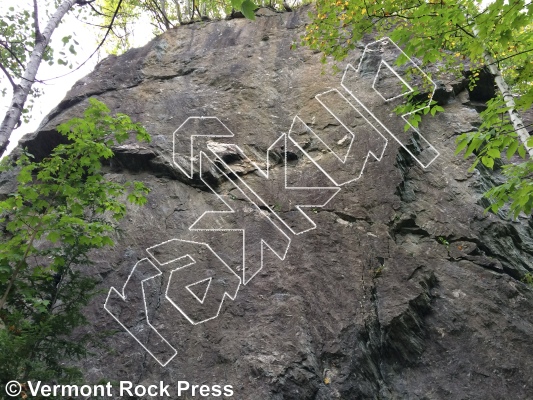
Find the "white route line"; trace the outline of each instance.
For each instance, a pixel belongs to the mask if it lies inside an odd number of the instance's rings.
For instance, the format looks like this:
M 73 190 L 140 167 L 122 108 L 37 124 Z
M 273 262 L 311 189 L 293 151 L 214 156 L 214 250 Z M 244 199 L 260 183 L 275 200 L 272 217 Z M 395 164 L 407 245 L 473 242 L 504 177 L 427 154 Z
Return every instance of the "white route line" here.
M 210 287 L 213 278 L 211 277 L 186 286 L 185 288 L 201 303 L 199 304 L 203 304 Z M 191 287 L 195 286 L 204 282 L 208 280 L 208 283 L 204 293 L 201 299 L 191 290 Z
M 371 43 L 366 46 L 359 63 L 357 70 L 350 64 L 347 65 L 342 78 L 341 85 L 358 103 L 364 110 L 370 114 L 380 126 L 413 157 L 418 164 L 425 168 L 429 167 L 440 154 L 436 148 L 413 126 L 408 121 L 409 116 L 429 107 L 433 98 L 437 86 L 426 73 L 416 65 L 410 57 L 389 38 L 386 37 Z M 344 83 L 347 74 L 350 69 L 357 73 L 360 69 L 366 53 L 376 51 L 369 47 L 381 42 L 384 44 L 391 44 L 397 48 L 411 63 L 433 86 L 433 89 L 428 100 L 428 105 L 417 109 L 405 114 L 401 115 L 402 119 L 411 126 L 411 127 L 426 144 L 436 153 L 435 157 L 425 164 L 418 159 L 393 133 L 386 127 L 384 123 L 377 118 L 375 116 L 357 97 Z M 378 95 L 388 101 L 389 101 L 400 96 L 397 96 L 387 100 L 381 94 L 372 84 L 372 88 L 378 93 Z M 399 77 L 397 73 L 391 69 L 395 74 Z M 401 77 L 402 82 L 406 83 Z M 377 73 L 374 81 L 377 79 Z M 402 96 L 406 94 L 405 92 Z
M 225 291 L 215 316 L 198 322 L 192 320 L 168 295 L 173 273 L 197 263 L 189 254 L 159 264 L 166 265 L 176 261 L 188 258 L 188 263 L 172 270 L 169 277 L 165 293 L 165 297 L 193 326 L 217 318 L 226 297 L 234 301 L 242 284 L 246 285 L 263 267 L 263 258 L 265 246 L 269 248 L 280 260 L 284 260 L 290 247 L 291 239 L 269 215 L 274 215 L 292 234 L 298 235 L 316 228 L 316 223 L 301 209 L 305 207 L 323 207 L 331 201 L 340 190 L 340 186 L 359 179 L 364 172 L 369 156 L 372 155 L 377 161 L 381 160 L 388 142 L 377 127 L 335 88 L 314 96 L 320 103 L 352 136 L 345 158 L 341 157 L 299 117 L 295 116 L 288 134 L 283 134 L 267 149 L 265 170 L 250 159 L 238 145 L 228 143 L 256 168 L 257 172 L 267 180 L 270 176 L 270 153 L 279 142 L 283 140 L 284 160 L 284 189 L 313 190 L 334 190 L 333 194 L 322 204 L 299 204 L 294 207 L 311 223 L 312 227 L 301 232 L 296 232 L 239 175 L 234 173 L 238 181 L 256 198 L 252 199 L 245 192 L 242 187 L 238 185 L 201 150 L 195 156 L 194 151 L 195 138 L 205 137 L 234 138 L 235 134 L 217 117 L 189 117 L 173 132 L 173 161 L 177 168 L 190 179 L 193 179 L 195 162 L 199 163 L 199 174 L 202 181 L 227 207 L 228 211 L 206 211 L 189 226 L 189 231 L 202 231 L 223 232 L 237 231 L 242 232 L 243 243 L 242 254 L 242 278 L 237 275 L 207 243 L 177 239 L 172 239 L 146 249 L 149 254 L 159 263 L 151 250 L 172 241 L 178 241 L 207 247 L 230 272 L 236 276 L 239 282 L 233 296 Z M 154 358 L 164 367 L 176 356 L 177 351 L 157 330 L 150 322 L 148 312 L 144 283 L 163 274 L 149 259 L 145 258 L 134 266 L 120 293 L 114 287 L 110 288 L 104 307 L 109 314 Z M 297 120 L 338 159 L 344 164 L 347 162 L 356 135 L 346 125 L 320 98 L 333 91 L 341 96 L 385 141 L 381 154 L 378 155 L 369 150 L 363 164 L 359 176 L 344 182 L 336 182 L 298 143 L 290 135 Z M 231 214 L 236 212 L 209 184 L 202 174 L 204 163 L 208 163 L 233 184 L 244 198 L 285 237 L 287 244 L 283 253 L 277 252 L 268 242 L 261 238 L 261 264 L 259 269 L 247 280 L 246 271 L 246 229 L 216 228 L 195 228 L 205 216 L 215 214 Z M 154 354 L 107 308 L 109 299 L 112 293 L 116 293 L 123 301 L 127 301 L 125 293 L 126 287 L 137 267 L 142 261 L 148 261 L 158 273 L 142 280 L 141 285 L 147 324 L 173 352 L 172 356 L 164 362 Z M 328 187 L 288 187 L 287 170 L 287 138 L 336 186 Z M 426 166 L 367 108 L 345 84 L 345 79 L 349 71 L 359 72 L 366 53 L 375 52 L 371 47 L 381 43 L 394 45 L 433 86 L 433 90 L 429 98 L 428 105 L 401 116 L 408 124 L 408 116 L 430 106 L 437 85 L 389 38 L 384 38 L 367 45 L 361 57 L 357 71 L 351 63 L 347 65 L 342 78 L 341 85 L 374 120 L 382 128 L 402 146 L 423 168 L 427 168 L 440 154 L 420 133 L 416 128 L 409 124 L 437 155 Z M 406 95 L 415 90 L 382 58 L 371 87 L 381 98 L 387 102 Z M 221 130 L 220 134 L 190 134 L 190 160 L 180 159 L 180 153 L 176 146 L 176 134 L 192 120 L 203 120 L 217 122 Z M 410 90 L 408 92 L 386 99 L 375 86 L 383 64 Z M 204 303 L 212 282 L 212 277 L 200 280 L 185 287 L 200 304 Z M 233 172 L 232 167 L 216 152 L 216 147 L 207 143 L 207 148 L 224 167 Z M 209 280 L 202 300 L 192 291 L 191 287 Z M 261 209 L 261 205 L 267 208 L 270 214 Z M 190 169 L 183 167 L 179 163 L 186 163 Z
M 279 141 L 283 141 L 284 145 L 284 189 L 289 190 L 311 190 L 315 191 L 324 190 L 335 191 L 323 204 L 298 204 L 294 206 L 304 218 L 308 220 L 312 227 L 302 231 L 297 232 L 279 216 L 277 212 L 251 188 L 249 184 L 240 176 L 236 174 L 238 181 L 252 193 L 264 207 L 266 207 L 292 234 L 297 235 L 307 232 L 316 228 L 316 224 L 301 208 L 323 207 L 329 203 L 341 189 L 337 186 L 325 187 L 306 187 L 288 186 L 287 181 L 287 135 L 283 134 L 267 149 L 266 158 L 266 167 L 264 171 L 255 162 L 250 159 L 238 145 L 232 146 L 239 151 L 243 157 L 256 168 L 257 172 L 266 179 L 269 179 L 271 170 L 269 157 L 270 153 Z M 214 148 L 208 144 L 208 147 L 222 164 L 231 171 L 231 166 L 226 163 L 216 152 Z M 312 158 L 303 150 L 303 154 L 313 162 Z M 300 148 L 296 142 L 291 139 L 291 142 Z M 333 183 L 334 181 L 326 175 Z
M 189 322 L 194 325 L 205 322 L 218 316 L 226 295 L 232 300 L 234 300 L 240 286 L 241 280 L 239 277 L 222 259 L 208 244 L 201 242 L 178 239 L 171 239 L 150 247 L 146 249 L 146 250 L 158 264 L 162 266 L 170 264 L 180 260 L 188 258 L 190 260 L 186 264 L 172 270 L 170 272 L 165 293 L 165 297 Z M 239 279 L 239 284 L 233 297 L 226 293 L 221 302 L 216 316 L 199 322 L 195 322 L 169 297 L 168 293 L 172 280 L 172 276 L 174 272 L 192 265 L 196 263 L 195 259 L 189 254 L 174 258 L 162 263 L 158 259 L 152 250 L 166 244 L 171 242 L 177 242 L 192 243 L 207 247 L 222 263 L 225 267 Z M 186 288 L 202 305 L 204 301 L 209 288 L 211 284 L 212 277 L 208 278 L 202 279 L 186 286 Z M 205 281 L 209 279 L 209 284 L 203 297 L 201 300 L 197 297 L 195 293 L 190 290 L 190 287 Z
M 146 296 L 144 288 L 144 282 L 155 278 L 162 275 L 162 273 L 148 258 L 144 258 L 135 264 L 122 288 L 122 293 L 119 292 L 112 286 L 109 291 L 104 304 L 104 308 L 122 327 L 126 331 L 162 366 L 164 367 L 177 355 L 177 351 L 159 332 L 150 322 L 149 317 L 148 308 L 146 302 Z M 146 321 L 155 334 L 159 336 L 159 338 L 171 348 L 173 353 L 166 361 L 162 361 L 145 346 L 111 311 L 107 307 L 110 296 L 112 292 L 116 293 L 123 301 L 126 301 L 125 289 L 136 268 L 138 264 L 144 261 L 148 261 L 154 269 L 155 269 L 159 272 L 155 275 L 151 276 L 142 280 L 141 284 Z
M 379 156 L 375 154 L 371 151 L 368 151 L 367 155 L 361 168 L 361 172 L 358 176 L 350 180 L 343 182 L 337 182 L 320 164 L 320 163 L 311 158 L 311 160 L 320 171 L 324 174 L 338 186 L 342 186 L 346 184 L 357 180 L 361 178 L 370 155 L 372 155 L 377 161 L 381 161 L 383 156 L 388 142 L 378 130 L 372 125 L 372 126 L 381 137 L 386 141 L 381 153 Z M 300 117 L 296 116 L 293 120 L 292 128 L 298 119 L 306 128 L 309 132 L 327 146 L 313 130 L 306 124 L 302 121 Z M 291 138 L 291 140 L 300 150 L 304 151 L 303 147 L 300 146 L 296 141 Z
M 372 88 L 380 95 L 382 99 L 386 101 L 390 101 L 414 92 L 413 88 L 402 78 L 400 77 L 396 71 L 395 72 L 386 61 L 382 59 L 379 67 L 372 84 Z M 375 87 L 376 81 L 378 80 L 382 65 L 385 65 L 403 84 L 410 90 L 406 92 L 390 98 L 385 98 Z
M 195 325 L 209 321 L 218 317 L 226 297 L 233 301 L 236 297 L 242 282 L 240 278 L 212 248 L 208 244 L 200 242 L 177 239 L 171 239 L 171 240 L 163 242 L 155 246 L 152 246 L 152 248 L 174 241 L 178 241 L 186 243 L 192 243 L 198 245 L 204 246 L 210 250 L 227 269 L 229 271 L 236 276 L 239 282 L 234 294 L 232 295 L 225 291 L 222 299 L 220 302 L 216 315 L 213 316 L 200 321 L 193 321 L 187 314 L 168 294 L 172 280 L 172 276 L 175 272 L 188 267 L 196 263 L 193 257 L 188 254 L 185 256 L 178 258 L 179 259 L 187 257 L 192 261 L 187 264 L 178 267 L 170 271 L 170 274 L 165 292 L 165 298 L 193 325 Z M 203 299 L 201 302 L 197 296 L 188 289 L 188 286 L 192 286 L 205 281 L 207 279 L 202 279 L 187 286 L 188 291 L 202 304 L 205 299 L 205 294 Z M 213 278 L 206 278 L 211 280 Z
M 284 260 L 290 247 L 291 239 L 283 230 L 279 228 L 265 211 L 260 208 L 256 203 L 252 201 L 246 193 L 228 177 L 226 173 L 219 168 L 204 152 L 200 152 L 200 171 L 202 171 L 202 167 L 205 159 L 213 167 L 217 169 L 219 173 L 223 175 L 228 182 L 232 182 L 234 186 L 240 193 L 255 209 L 258 213 L 269 221 L 286 239 L 288 243 L 283 254 L 277 252 L 263 239 L 261 239 L 261 266 L 252 276 L 247 279 L 246 270 L 246 256 L 245 252 L 246 236 L 246 229 L 234 229 L 228 228 L 224 229 L 220 228 L 196 228 L 195 226 L 202 220 L 204 216 L 211 214 L 223 214 L 225 215 L 235 213 L 235 210 L 225 201 L 223 197 L 218 194 L 201 175 L 201 178 L 204 183 L 229 210 L 227 211 L 205 211 L 189 228 L 190 231 L 209 231 L 216 232 L 233 231 L 242 232 L 243 236 L 243 240 L 242 257 L 243 261 L 242 282 L 245 286 L 263 267 L 263 256 L 264 244 L 281 260 Z
M 194 152 L 194 137 L 234 137 L 234 135 L 218 117 L 202 117 L 189 117 L 174 131 L 173 136 L 173 159 L 174 165 L 190 179 L 192 179 L 194 174 L 194 162 L 196 159 Z M 191 120 L 210 120 L 217 121 L 223 129 L 224 134 L 196 134 L 190 135 L 190 159 L 188 163 L 190 166 L 190 171 L 188 171 L 181 166 L 179 160 L 176 160 L 176 155 L 180 153 L 176 148 L 176 136 L 177 132 L 187 125 Z
M 385 143 L 382 149 L 381 154 L 377 155 L 373 151 L 369 150 L 360 171 L 359 176 L 344 182 L 338 182 L 320 166 L 318 162 L 313 159 L 311 159 L 314 164 L 331 180 L 339 187 L 357 180 L 361 178 L 363 174 L 370 155 L 380 162 L 385 152 L 388 141 L 376 127 L 344 96 L 336 89 L 333 89 L 314 96 L 328 112 L 347 130 L 352 137 L 348 150 L 344 159 L 338 156 L 333 149 L 332 149 L 323 141 L 321 137 L 314 132 L 310 127 L 297 116 L 293 119 L 293 123 L 289 132 L 289 138 L 299 149 L 305 153 L 304 149 L 294 140 L 290 136 L 291 131 L 297 119 L 305 126 L 308 131 L 322 143 L 344 164 L 346 164 L 353 142 L 355 139 L 355 135 L 333 111 L 320 100 L 320 97 L 332 92 L 337 92 L 346 102 L 350 106 L 384 139 Z

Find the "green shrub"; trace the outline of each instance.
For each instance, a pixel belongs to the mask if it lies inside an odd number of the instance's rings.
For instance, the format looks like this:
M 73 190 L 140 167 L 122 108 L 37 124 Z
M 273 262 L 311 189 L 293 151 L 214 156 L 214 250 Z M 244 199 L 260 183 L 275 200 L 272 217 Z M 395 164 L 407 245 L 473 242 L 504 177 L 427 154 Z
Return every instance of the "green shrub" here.
M 90 105 L 82 118 L 75 118 L 59 126 L 57 130 L 68 139 L 67 143 L 58 145 L 49 156 L 38 162 L 33 160 L 33 156 L 24 152 L 14 165 L 5 160 L 0 167 L 0 172 L 12 168 L 18 168 L 18 188 L 0 203 L 0 347 L 0 392 L 4 393 L 4 385 L 11 380 L 25 381 L 29 380 L 54 381 L 58 383 L 71 383 L 81 379 L 81 371 L 68 365 L 69 361 L 87 355 L 87 345 L 96 338 L 78 333 L 75 329 L 87 323 L 83 310 L 95 293 L 96 280 L 83 273 L 83 267 L 91 263 L 89 255 L 92 250 L 113 245 L 112 235 L 116 229 L 116 221 L 124 217 L 126 210 L 125 200 L 140 205 L 145 203 L 148 190 L 141 182 L 122 184 L 105 180 L 102 170 L 102 161 L 113 156 L 112 146 L 124 142 L 134 132 L 138 140 L 150 140 L 149 136 L 143 127 L 121 113 L 111 117 L 109 109 L 102 103 L 90 98 Z

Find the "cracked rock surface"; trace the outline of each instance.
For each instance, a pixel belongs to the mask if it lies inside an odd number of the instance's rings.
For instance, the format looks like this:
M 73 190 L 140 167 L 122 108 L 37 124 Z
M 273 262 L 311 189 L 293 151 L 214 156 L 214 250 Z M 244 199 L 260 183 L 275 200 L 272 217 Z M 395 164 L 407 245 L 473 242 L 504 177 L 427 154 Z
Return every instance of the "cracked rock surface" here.
M 265 12 L 254 21 L 240 19 L 192 24 L 168 31 L 144 47 L 102 61 L 91 74 L 79 81 L 24 145 L 41 158 L 60 140 L 54 129 L 56 125 L 82 113 L 91 95 L 106 103 L 115 112 L 125 113 L 145 125 L 154 140 L 149 144 L 126 143 L 107 167 L 107 178 L 119 181 L 141 180 L 152 190 L 144 207 L 130 206 L 114 248 L 94 255 L 89 273 L 100 277 L 103 292 L 88 309 L 92 330 L 118 329 L 107 341 L 108 350 L 99 349 L 82 365 L 88 382 L 129 380 L 149 385 L 164 380 L 176 399 L 177 382 L 184 379 L 192 384 L 232 384 L 236 399 L 254 400 L 399 399 L 527 399 L 533 397 L 533 289 L 519 280 L 526 272 L 533 271 L 533 221 L 524 215 L 514 222 L 486 212 L 482 193 L 497 177 L 487 170 L 468 171 L 470 161 L 454 156 L 456 136 L 479 125 L 478 114 L 469 104 L 465 85 L 455 84 L 455 92 L 443 97 L 444 112 L 423 122 L 424 135 L 441 154 L 426 170 L 391 139 L 381 161 L 369 160 L 361 179 L 344 186 L 327 205 L 305 211 L 317 227 L 292 238 L 284 261 L 266 250 L 263 267 L 246 286 L 242 284 L 234 301 L 226 298 L 217 318 L 194 326 L 166 302 L 164 277 L 145 286 L 154 327 L 177 349 L 177 355 L 163 368 L 102 308 L 110 286 L 121 289 L 135 264 L 149 255 L 145 249 L 174 238 L 208 241 L 237 274 L 242 273 L 235 260 L 242 249 L 233 235 L 189 231 L 189 227 L 206 211 L 224 210 L 224 203 L 195 175 L 191 180 L 172 163 L 173 148 L 190 150 L 188 133 L 172 135 L 189 116 L 217 116 L 236 136 L 225 142 L 236 144 L 258 165 L 265 165 L 267 149 L 289 128 L 297 114 L 319 134 L 332 126 L 312 118 L 318 111 L 313 96 L 339 86 L 341 77 L 323 69 L 319 55 L 305 48 L 289 49 L 304 31 L 307 9 L 290 13 Z M 228 164 L 241 179 L 273 199 L 261 210 L 270 215 L 267 205 L 295 226 L 302 223 L 285 193 L 282 173 L 266 182 L 251 163 L 229 145 L 219 145 Z M 210 185 L 245 216 L 251 206 L 232 182 L 223 177 L 221 165 L 209 167 Z M 301 151 L 287 152 L 292 182 L 321 184 L 321 177 Z M 121 311 L 135 321 L 131 329 L 148 338 L 141 311 L 127 305 Z M 273 170 L 282 171 L 283 147 L 272 148 L 270 159 Z M 310 140 L 305 151 L 315 158 L 330 156 Z M 8 194 L 12 180 L 1 178 L 0 191 Z M 359 48 L 348 60 L 355 61 L 362 54 Z M 140 287 L 130 300 L 142 300 Z M 237 215 L 234 227 L 243 226 Z

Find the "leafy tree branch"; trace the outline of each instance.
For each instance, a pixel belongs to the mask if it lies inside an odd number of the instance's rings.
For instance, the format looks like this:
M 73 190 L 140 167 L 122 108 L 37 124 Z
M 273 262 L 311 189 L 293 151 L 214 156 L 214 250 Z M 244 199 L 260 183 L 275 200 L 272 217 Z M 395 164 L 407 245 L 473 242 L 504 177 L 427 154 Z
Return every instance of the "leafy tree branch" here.
M 519 114 L 530 109 L 533 103 L 533 63 L 529 56 L 533 46 L 533 4 L 522 0 L 496 0 L 480 11 L 477 0 L 453 0 L 430 2 L 414 0 L 380 0 L 373 2 L 354 0 L 317 0 L 316 10 L 310 13 L 312 21 L 307 27 L 302 43 L 338 60 L 343 59 L 367 33 L 375 31 L 378 35 L 389 36 L 410 56 L 422 60 L 423 64 L 438 64 L 447 72 L 464 70 L 466 61 L 472 72 L 470 86 L 476 85 L 476 71 L 485 68 L 494 78 L 500 94 L 494 102 L 489 102 L 485 111 L 481 115 L 485 125 L 480 131 L 461 136 L 458 140 L 458 149 L 466 151 L 466 155 L 476 154 L 475 165 L 480 162 L 491 169 L 495 164 L 494 160 L 505 155 L 510 158 L 517 152 L 530 163 L 533 155 L 533 142 Z M 513 201 L 512 210 L 515 217 L 522 211 L 530 214 L 533 191 L 529 191 L 531 178 L 526 168 L 509 168 L 503 169 L 516 183 L 490 192 L 496 206 L 490 209 L 496 211 L 509 201 Z M 508 115 L 501 124 L 502 112 Z M 518 186 L 520 172 L 524 174 Z
M 21 80 L 14 90 L 12 99 L 8 110 L 0 126 L 0 156 L 5 150 L 9 142 L 9 137 L 20 119 L 27 99 L 36 76 L 37 72 L 45 54 L 52 35 L 62 19 L 65 15 L 79 0 L 63 0 L 49 20 L 44 30 L 41 35 L 38 23 L 37 16 L 37 11 L 34 11 L 35 17 L 34 30 L 35 43 L 32 51 L 28 59 L 28 63 L 24 65 L 24 72 Z M 37 8 L 37 3 L 34 1 L 34 7 Z
M 31 379 L 74 382 L 81 377 L 79 370 L 68 366 L 67 361 L 87 354 L 87 344 L 95 338 L 88 335 L 72 337 L 74 330 L 87 322 L 82 310 L 96 292 L 96 280 L 84 273 L 83 267 L 91 264 L 90 251 L 114 245 L 113 236 L 116 231 L 116 222 L 124 217 L 127 211 L 126 202 L 136 205 L 144 205 L 149 189 L 140 182 L 122 184 L 105 180 L 101 162 L 113 156 L 113 146 L 122 143 L 134 134 L 138 140 L 150 140 L 149 136 L 142 126 L 133 122 L 124 114 L 110 115 L 110 110 L 103 104 L 91 98 L 83 118 L 75 118 L 57 127 L 58 132 L 66 137 L 68 143 L 57 146 L 49 156 L 38 162 L 32 160 L 33 156 L 24 152 L 14 166 L 8 157 L 0 163 L 0 173 L 17 168 L 19 185 L 15 191 L 0 201 L 0 229 L 3 234 L 0 240 L 0 337 L 0 387 L 13 379 L 24 381 Z

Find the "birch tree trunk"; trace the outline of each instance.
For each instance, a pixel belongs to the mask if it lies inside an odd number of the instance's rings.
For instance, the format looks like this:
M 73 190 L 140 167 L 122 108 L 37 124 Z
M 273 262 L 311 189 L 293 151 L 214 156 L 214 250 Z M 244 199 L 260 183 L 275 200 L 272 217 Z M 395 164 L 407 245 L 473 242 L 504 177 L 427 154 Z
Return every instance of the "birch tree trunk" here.
M 528 146 L 527 142 L 530 137 L 529 133 L 525 128 L 524 124 L 517 110 L 513 96 L 498 67 L 496 61 L 489 52 L 484 50 L 483 55 L 490 73 L 494 76 L 495 82 L 499 90 L 502 95 L 506 105 L 509 109 L 508 112 L 510 120 L 519 138 L 524 145 L 531 158 L 533 158 L 533 148 Z M 478 35 L 478 31 L 476 27 L 474 27 L 473 31 L 476 36 Z
M 12 99 L 8 110 L 0 127 L 0 156 L 4 153 L 9 143 L 9 139 L 16 125 L 20 119 L 24 106 L 42 60 L 44 52 L 50 41 L 51 36 L 65 15 L 79 0 L 63 0 L 50 19 L 42 33 L 39 30 L 37 20 L 35 26 L 35 46 L 30 56 L 29 61 L 20 82 L 14 90 Z
M 533 148 L 527 146 L 527 142 L 530 137 L 516 108 L 514 98 L 498 67 L 496 61 L 488 52 L 484 52 L 484 57 L 487 62 L 489 71 L 495 78 L 495 82 L 504 99 L 506 106 L 510 109 L 508 111 L 510 120 L 518 136 L 524 145 L 531 158 L 533 158 Z

